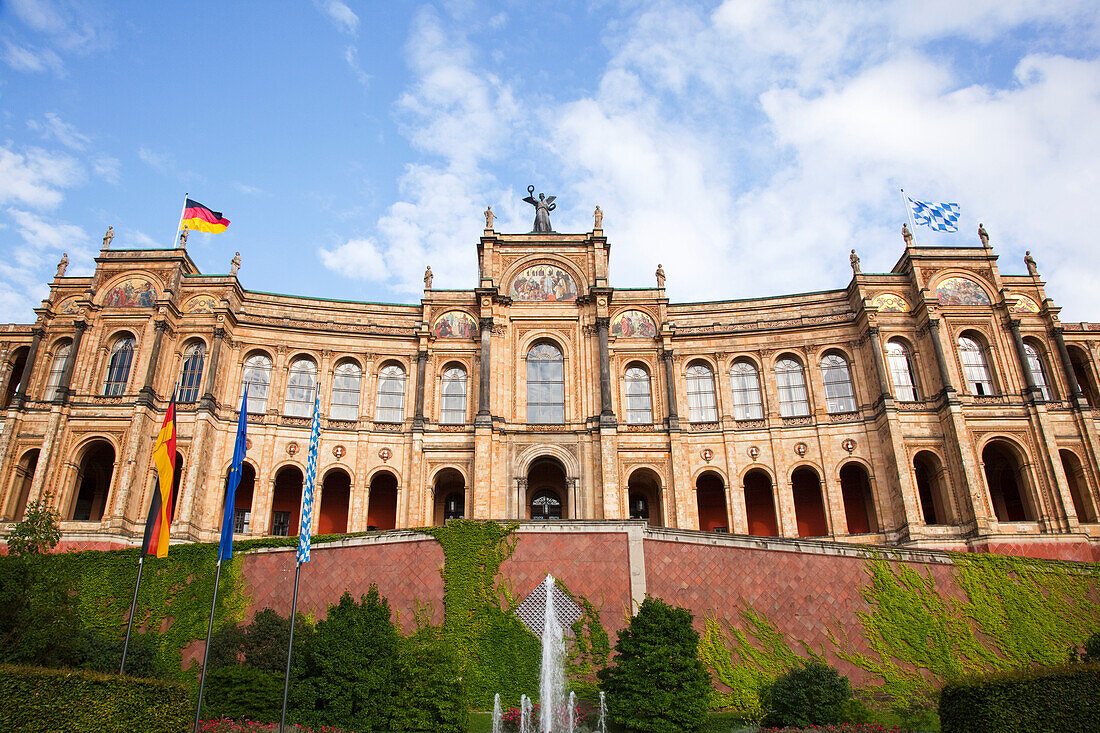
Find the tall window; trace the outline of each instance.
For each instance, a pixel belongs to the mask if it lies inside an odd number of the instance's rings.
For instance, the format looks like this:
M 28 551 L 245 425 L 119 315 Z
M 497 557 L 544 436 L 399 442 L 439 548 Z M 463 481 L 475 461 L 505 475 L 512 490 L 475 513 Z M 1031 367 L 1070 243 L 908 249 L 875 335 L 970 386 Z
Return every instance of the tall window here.
M 840 413 L 853 412 L 857 410 L 848 362 L 838 354 L 828 354 L 821 361 L 822 376 L 826 398 L 826 408 L 829 413 Z
M 59 396 L 58 392 L 60 385 L 72 348 L 71 342 L 67 341 L 62 343 L 56 348 L 54 356 L 47 379 L 44 396 L 44 400 L 51 401 L 55 399 Z
M 465 369 L 460 366 L 451 366 L 445 370 L 442 376 L 440 422 L 444 424 L 464 424 L 466 420 L 467 376 Z
M 993 384 L 983 348 L 976 340 L 967 336 L 960 336 L 958 341 L 960 358 L 962 363 L 965 379 L 971 394 L 980 396 L 994 394 Z
M 556 346 L 548 343 L 541 343 L 532 347 L 527 354 L 527 422 L 535 424 L 561 424 L 565 423 L 564 370 L 564 361 L 562 353 Z
M 1040 390 L 1043 400 L 1048 401 L 1052 401 L 1052 393 L 1044 371 L 1041 358 L 1036 347 L 1029 343 L 1025 343 L 1024 348 L 1028 368 L 1036 387 Z
M 303 357 L 297 359 L 291 364 L 288 376 L 284 406 L 284 411 L 287 416 L 311 417 L 313 413 L 317 370 L 316 363 L 311 359 Z
M 115 396 L 122 395 L 127 385 L 133 358 L 135 339 L 128 335 L 117 339 L 111 351 L 103 392 L 104 396 Z
M 808 416 L 810 412 L 803 368 L 801 364 L 793 359 L 786 358 L 778 361 L 775 368 L 779 397 L 780 415 L 784 417 Z
M 649 373 L 645 369 L 638 366 L 632 366 L 626 370 L 624 377 L 625 397 L 625 412 L 626 422 L 630 424 L 646 424 L 652 422 L 652 405 Z
M 710 366 L 702 363 L 695 363 L 688 367 L 686 374 L 686 381 L 689 410 L 689 421 L 694 422 L 713 422 L 718 420 L 714 376 Z
M 400 365 L 391 364 L 382 368 L 379 372 L 375 416 L 375 422 L 399 423 L 404 421 L 405 371 Z
M 246 359 L 243 370 L 241 392 L 243 397 L 246 385 L 248 389 L 248 401 L 247 408 L 249 413 L 265 413 L 267 409 L 268 393 L 271 380 L 272 363 L 270 357 L 262 353 L 255 353 Z
M 732 366 L 730 372 L 732 387 L 733 407 L 734 419 L 741 420 L 763 419 L 762 395 L 760 387 L 759 375 L 754 365 L 748 361 L 737 361 Z
M 199 341 L 188 345 L 184 352 L 184 358 L 181 377 L 179 396 L 179 402 L 193 402 L 198 400 L 203 372 L 206 346 L 203 342 Z
M 330 410 L 330 418 L 338 420 L 358 420 L 359 400 L 361 384 L 361 370 L 358 364 L 352 361 L 344 361 L 337 365 L 334 374 Z
M 895 397 L 901 401 L 913 402 L 917 400 L 917 395 L 911 360 L 908 350 L 904 343 L 896 340 L 888 341 L 886 352 L 889 371 Z

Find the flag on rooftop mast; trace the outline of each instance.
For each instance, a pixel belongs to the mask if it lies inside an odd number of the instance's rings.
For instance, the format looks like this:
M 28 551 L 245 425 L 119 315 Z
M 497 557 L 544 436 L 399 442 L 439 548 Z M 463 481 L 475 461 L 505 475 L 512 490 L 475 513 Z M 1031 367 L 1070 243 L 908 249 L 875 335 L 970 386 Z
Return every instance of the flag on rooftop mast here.
M 911 222 L 915 225 L 924 225 L 935 231 L 941 231 L 954 233 L 958 232 L 958 223 L 960 216 L 960 208 L 958 203 L 942 203 L 919 201 L 905 195 Z

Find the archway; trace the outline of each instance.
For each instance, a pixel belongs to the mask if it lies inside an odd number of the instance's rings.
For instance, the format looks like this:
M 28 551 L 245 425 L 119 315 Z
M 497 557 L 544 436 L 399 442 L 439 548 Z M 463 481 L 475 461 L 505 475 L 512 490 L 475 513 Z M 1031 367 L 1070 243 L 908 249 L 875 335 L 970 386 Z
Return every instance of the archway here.
M 771 480 L 766 471 L 759 469 L 752 469 L 744 477 L 743 484 L 748 534 L 758 536 L 779 536 L 774 497 Z
M 697 501 L 699 520 L 699 530 L 709 532 L 728 532 L 729 525 L 725 497 L 725 489 L 723 479 L 716 474 L 708 471 L 699 476 L 696 482 Z
M 1097 516 L 1083 465 L 1078 457 L 1070 450 L 1060 450 L 1059 452 L 1065 474 L 1068 480 L 1073 506 L 1079 522 L 1084 523 L 1093 523 L 1097 521 Z
M 663 526 L 660 481 L 659 477 L 653 470 L 646 468 L 641 468 L 634 471 L 628 479 L 628 515 L 630 519 L 645 519 L 650 526 L 658 527 Z
M 13 484 L 13 492 L 15 496 L 15 505 L 6 518 L 16 522 L 22 521 L 27 504 L 40 453 L 40 449 L 33 449 L 26 452 L 19 461 L 16 468 Z
M 171 502 L 171 516 L 170 521 L 175 521 L 177 514 L 179 501 L 180 497 L 179 492 L 184 466 L 184 460 L 181 454 L 177 452 L 174 466 Z
M 798 536 L 803 537 L 813 537 L 824 536 L 828 534 L 828 529 L 819 476 L 814 469 L 804 466 L 796 469 L 792 475 L 792 488 Z
M 1015 450 L 1006 442 L 994 440 L 985 447 L 982 453 L 985 475 L 990 497 L 997 520 L 1004 522 L 1035 521 L 1036 514 L 1025 493 L 1026 486 L 1021 463 Z
M 96 440 L 87 446 L 80 462 L 76 485 L 77 489 L 70 508 L 69 518 L 75 521 L 100 521 L 103 517 L 113 476 L 115 453 L 113 446 L 106 441 Z
M 878 531 L 877 518 L 868 473 L 862 464 L 855 462 L 849 462 L 842 467 L 840 473 L 841 487 L 848 532 L 850 534 L 866 534 Z
M 339 468 L 334 468 L 324 475 L 321 488 L 321 499 L 317 527 L 319 534 L 345 533 L 348 531 L 351 479 L 347 472 Z
M 299 533 L 300 508 L 303 484 L 303 475 L 299 468 L 291 465 L 283 467 L 276 475 L 273 495 L 271 520 L 269 534 L 277 536 L 293 536 Z
M 13 399 L 18 390 L 26 369 L 26 362 L 29 351 L 29 347 L 23 347 L 16 350 L 10 360 L 11 367 L 6 385 L 0 403 L 0 409 L 6 409 L 10 406 Z
M 251 526 L 251 515 L 256 476 L 255 468 L 249 462 L 243 462 L 241 470 L 241 477 L 234 498 L 234 534 L 248 534 Z M 228 487 L 229 474 L 227 471 L 225 491 Z
M 1091 360 L 1087 352 L 1076 346 L 1070 345 L 1068 349 L 1072 370 L 1079 387 L 1089 405 L 1095 407 L 1100 405 L 1100 397 L 1098 397 L 1096 384 L 1090 364 Z
M 433 514 L 433 525 L 443 525 L 447 520 L 465 518 L 465 481 L 462 475 L 457 469 L 447 468 L 440 471 L 435 477 L 433 495 L 434 499 Z
M 389 530 L 396 528 L 397 500 L 397 479 L 393 474 L 387 471 L 383 471 L 376 474 L 370 481 L 368 500 L 368 530 Z
M 554 458 L 543 456 L 532 462 L 528 470 L 527 479 L 528 503 L 527 501 L 528 519 L 563 519 L 569 517 L 567 478 L 564 466 Z
M 921 517 L 925 525 L 946 525 L 951 523 L 950 506 L 943 486 L 943 469 L 938 457 L 930 451 L 919 451 L 913 458 L 914 477 L 916 482 L 921 512 Z

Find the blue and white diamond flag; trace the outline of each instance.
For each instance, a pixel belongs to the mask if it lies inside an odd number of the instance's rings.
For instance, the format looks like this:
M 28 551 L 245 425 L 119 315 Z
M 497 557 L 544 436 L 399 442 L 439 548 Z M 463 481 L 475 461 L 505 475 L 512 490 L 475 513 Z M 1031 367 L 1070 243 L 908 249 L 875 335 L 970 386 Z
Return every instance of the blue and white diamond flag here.
M 297 559 L 299 563 L 310 562 L 310 536 L 318 451 L 320 431 L 319 394 L 319 389 L 316 395 L 311 428 L 310 441 L 302 503 L 302 512 Z
M 914 225 L 925 225 L 936 231 L 957 232 L 960 209 L 958 203 L 937 203 L 918 201 L 906 196 L 912 213 Z

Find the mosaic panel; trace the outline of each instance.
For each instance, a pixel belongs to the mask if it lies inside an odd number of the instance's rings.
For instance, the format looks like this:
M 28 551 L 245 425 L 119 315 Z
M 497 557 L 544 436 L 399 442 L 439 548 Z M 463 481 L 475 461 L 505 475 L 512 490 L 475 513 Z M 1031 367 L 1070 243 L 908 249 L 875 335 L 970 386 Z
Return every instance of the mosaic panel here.
M 983 288 L 977 283 L 967 278 L 961 277 L 951 277 L 940 282 L 936 289 L 936 294 L 940 304 L 945 305 L 967 306 L 972 305 L 990 305 L 989 297 Z
M 880 293 L 873 298 L 872 302 L 872 306 L 876 308 L 881 312 L 891 312 L 906 313 L 910 311 L 910 307 L 906 300 L 899 295 L 892 293 Z
M 525 269 L 516 276 L 511 285 L 510 295 L 517 300 L 528 301 L 560 302 L 575 301 L 577 297 L 577 287 L 573 280 L 564 270 L 552 265 L 539 265 Z
M 442 315 L 436 320 L 432 330 L 435 338 L 477 338 L 479 335 L 477 322 L 467 313 L 459 311 L 451 311 Z
M 610 326 L 610 335 L 617 337 L 655 337 L 657 332 L 656 326 L 652 318 L 646 313 L 635 310 L 628 310 L 616 315 Z
M 110 289 L 105 296 L 103 303 L 104 307 L 154 307 L 157 297 L 157 293 L 151 282 L 141 278 L 132 278 L 121 282 Z

